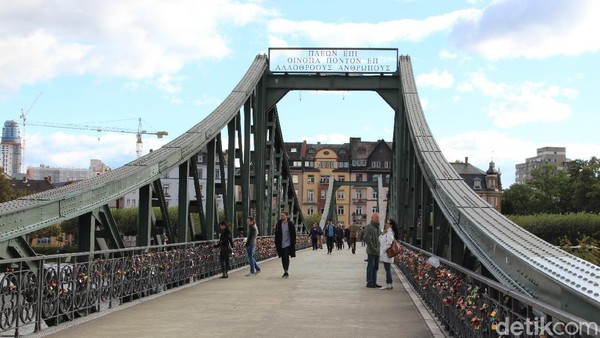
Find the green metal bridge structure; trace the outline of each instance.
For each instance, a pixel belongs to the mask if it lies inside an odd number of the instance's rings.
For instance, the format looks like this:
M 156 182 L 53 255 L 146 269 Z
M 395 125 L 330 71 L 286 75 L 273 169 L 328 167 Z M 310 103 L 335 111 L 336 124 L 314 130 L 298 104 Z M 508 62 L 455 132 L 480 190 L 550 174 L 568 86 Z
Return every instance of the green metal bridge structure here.
M 198 236 L 192 215 L 199 214 L 201 233 L 206 240 L 213 240 L 218 221 L 215 195 L 222 195 L 226 222 L 237 224 L 251 214 L 255 217 L 261 234 L 271 235 L 276 216 L 284 209 L 296 225 L 304 226 L 304 219 L 292 181 L 277 107 L 277 103 L 288 93 L 295 90 L 344 91 L 371 91 L 377 93 L 394 111 L 392 162 L 387 205 L 382 207 L 387 217 L 396 219 L 402 230 L 406 231 L 408 244 L 493 280 L 532 302 L 543 302 L 565 314 L 596 323 L 600 322 L 600 268 L 551 245 L 526 231 L 498 212 L 470 189 L 447 161 L 432 135 L 420 103 L 410 58 L 395 51 L 394 70 L 359 73 L 321 70 L 300 72 L 273 70 L 271 54 L 256 56 L 243 77 L 225 100 L 207 117 L 164 146 L 115 170 L 81 182 L 0 204 L 0 266 L 20 260 L 27 271 L 40 275 L 41 267 L 26 239 L 28 234 L 66 220 L 78 219 L 79 251 L 92 253 L 102 250 L 125 250 L 109 205 L 115 200 L 133 192 L 139 191 L 139 205 L 137 247 L 150 247 L 153 241 L 153 228 L 160 226 L 165 228 L 171 244 L 191 243 Z M 175 167 L 179 171 L 177 225 L 170 224 L 160 179 Z M 207 158 L 206 199 L 204 204 L 196 165 L 198 153 L 205 150 Z M 217 182 L 215 175 L 217 169 L 226 180 Z M 188 191 L 188 180 L 194 181 L 194 191 Z M 416 225 L 419 212 L 423 215 L 421 227 Z

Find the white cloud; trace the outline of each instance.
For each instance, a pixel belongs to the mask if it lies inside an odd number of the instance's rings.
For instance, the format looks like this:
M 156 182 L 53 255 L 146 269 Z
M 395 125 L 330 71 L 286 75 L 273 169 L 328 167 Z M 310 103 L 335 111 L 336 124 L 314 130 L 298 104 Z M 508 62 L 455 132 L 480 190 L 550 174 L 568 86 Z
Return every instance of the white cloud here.
M 494 161 L 497 169 L 501 170 L 502 174 L 503 184 L 512 184 L 514 180 L 515 164 L 524 162 L 525 158 L 533 156 L 535 150 L 537 145 L 529 141 L 514 138 L 504 133 L 492 130 L 485 130 L 481 131 L 473 131 L 449 137 L 443 137 L 436 139 L 445 157 L 449 162 L 453 162 L 457 160 L 464 161 L 466 156 L 469 158 L 468 162 L 485 171 L 488 167 L 490 161 Z
M 485 96 L 491 98 L 490 102 L 487 107 L 487 116 L 491 117 L 495 126 L 502 128 L 509 128 L 524 124 L 543 122 L 553 123 L 563 121 L 570 117 L 572 113 L 571 107 L 559 100 L 566 98 L 571 99 L 577 97 L 579 93 L 574 89 L 551 86 L 544 83 L 528 82 L 518 84 L 496 83 L 488 79 L 481 71 L 471 75 L 468 81 L 459 85 L 459 90 L 466 91 L 471 89 L 480 91 Z
M 441 50 L 439 53 L 440 58 L 443 59 L 455 59 L 459 56 L 457 54 L 451 53 L 445 50 Z
M 442 72 L 436 69 L 434 69 L 428 73 L 421 74 L 417 76 L 416 81 L 419 87 L 423 86 L 428 87 L 426 86 L 432 87 L 436 89 L 445 88 L 449 88 L 453 85 L 454 81 L 454 76 L 446 70 Z
M 25 154 L 26 165 L 35 166 L 42 164 L 54 167 L 81 168 L 89 168 L 90 159 L 99 159 L 112 168 L 120 167 L 136 158 L 136 134 L 100 133 L 96 136 L 77 133 L 67 133 L 62 131 L 42 136 L 37 133 L 27 135 Z M 167 138 L 158 139 L 152 136 L 143 137 L 143 153 L 147 154 L 150 149 L 157 149 L 168 142 Z
M 597 19 L 600 15 L 600 2 L 593 0 L 566 1 L 562 0 L 546 0 L 542 3 L 536 0 L 500 0 L 492 2 L 480 12 L 467 18 L 460 18 L 459 22 L 454 26 L 451 35 L 451 39 L 456 47 L 462 50 L 469 51 L 491 60 L 518 58 L 522 57 L 535 59 L 558 55 L 576 55 L 600 51 L 600 39 L 595 39 L 589 33 L 600 31 L 600 23 Z
M 100 76 L 119 76 L 140 79 L 150 79 L 162 74 L 172 74 L 180 70 L 186 63 L 210 59 L 220 59 L 231 53 L 227 33 L 232 29 L 277 14 L 253 2 L 243 3 L 231 0 L 207 0 L 203 1 L 185 0 L 165 2 L 157 0 L 137 1 L 108 1 L 98 2 L 67 0 L 52 6 L 41 0 L 4 2 L 0 14 L 0 66 L 0 88 L 14 90 L 25 84 L 30 84 L 63 75 L 94 74 Z
M 294 41 L 306 39 L 316 46 L 379 46 L 392 44 L 402 41 L 419 42 L 433 34 L 449 30 L 458 20 L 471 17 L 478 12 L 474 10 L 459 10 L 447 14 L 427 17 L 423 20 L 406 19 L 374 23 L 329 23 L 311 20 L 305 21 L 296 21 L 280 18 L 271 20 L 268 26 L 270 40 L 292 45 Z

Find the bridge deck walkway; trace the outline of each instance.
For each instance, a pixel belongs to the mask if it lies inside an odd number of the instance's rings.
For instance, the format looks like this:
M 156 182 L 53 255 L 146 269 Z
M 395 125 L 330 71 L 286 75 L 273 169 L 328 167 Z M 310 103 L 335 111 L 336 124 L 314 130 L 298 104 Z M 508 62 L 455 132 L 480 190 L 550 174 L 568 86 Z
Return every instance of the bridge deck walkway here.
M 279 258 L 260 262 L 262 272 L 255 277 L 244 277 L 250 271 L 247 266 L 230 272 L 229 279 L 211 278 L 117 307 L 110 311 L 96 314 L 40 332 L 36 336 L 62 337 L 229 337 L 443 337 L 443 334 L 397 269 L 394 274 L 394 290 L 382 290 L 365 288 L 366 249 L 359 244 L 355 256 L 348 249 L 334 250 L 330 256 L 324 250 L 302 250 L 291 260 L 289 279 L 281 279 L 282 269 Z M 382 264 L 379 269 L 378 284 L 385 282 L 385 272 Z

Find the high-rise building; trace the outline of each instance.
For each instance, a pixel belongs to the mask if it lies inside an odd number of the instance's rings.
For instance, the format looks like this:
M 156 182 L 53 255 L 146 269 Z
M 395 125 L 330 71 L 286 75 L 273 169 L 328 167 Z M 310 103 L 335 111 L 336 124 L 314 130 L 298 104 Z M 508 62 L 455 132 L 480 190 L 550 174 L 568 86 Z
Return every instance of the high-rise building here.
M 21 169 L 22 156 L 21 147 L 21 140 L 19 126 L 16 120 L 7 120 L 4 124 L 2 131 L 2 136 L 0 142 L 1 148 L 1 152 L 0 156 L 1 160 L 1 165 L 7 175 L 13 177 L 20 173 Z
M 526 158 L 525 163 L 516 164 L 515 179 L 515 183 L 524 184 L 527 180 L 531 179 L 531 172 L 536 169 L 540 168 L 544 165 L 551 165 L 560 170 L 566 170 L 569 161 L 566 157 L 566 147 L 544 147 L 537 149 L 537 155 L 534 157 Z

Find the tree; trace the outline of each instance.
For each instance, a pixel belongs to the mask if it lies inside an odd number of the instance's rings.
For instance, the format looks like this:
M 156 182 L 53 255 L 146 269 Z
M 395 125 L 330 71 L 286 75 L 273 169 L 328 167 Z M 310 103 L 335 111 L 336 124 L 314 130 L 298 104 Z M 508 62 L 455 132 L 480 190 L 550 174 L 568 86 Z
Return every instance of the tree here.
M 513 184 L 508 189 L 504 190 L 502 200 L 502 213 L 509 215 L 529 215 L 534 213 L 532 200 L 534 194 L 533 189 L 526 184 Z
M 0 203 L 10 201 L 15 199 L 19 197 L 19 194 L 15 191 L 11 185 L 9 180 L 1 173 L 0 174 Z
M 311 229 L 313 224 L 316 223 L 318 224 L 320 221 L 322 216 L 319 214 L 314 214 L 310 215 L 306 215 L 304 219 L 304 223 L 308 230 L 309 229 L 310 230 Z
M 565 212 L 570 200 L 568 189 L 569 176 L 567 172 L 560 170 L 556 167 L 551 165 L 543 165 L 539 168 L 533 170 L 531 174 L 532 178 L 527 181 L 527 185 L 532 189 L 534 194 L 532 199 L 534 212 L 541 213 L 558 213 Z
M 570 206 L 572 210 L 592 212 L 600 212 L 600 159 L 593 157 L 588 161 L 577 160 L 571 162 L 568 171 L 570 176 L 569 183 L 571 194 Z

